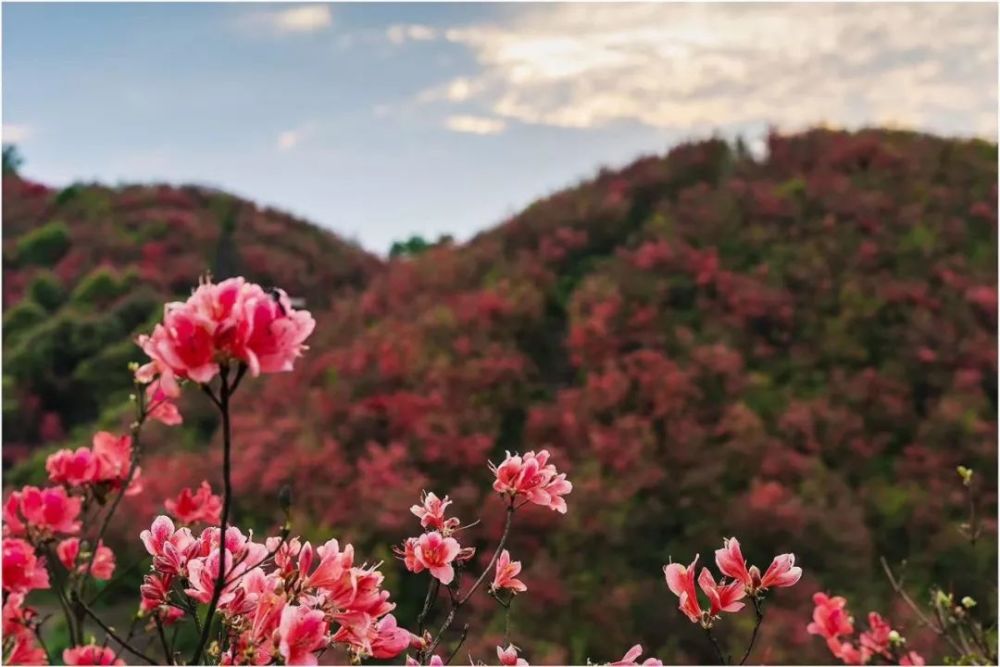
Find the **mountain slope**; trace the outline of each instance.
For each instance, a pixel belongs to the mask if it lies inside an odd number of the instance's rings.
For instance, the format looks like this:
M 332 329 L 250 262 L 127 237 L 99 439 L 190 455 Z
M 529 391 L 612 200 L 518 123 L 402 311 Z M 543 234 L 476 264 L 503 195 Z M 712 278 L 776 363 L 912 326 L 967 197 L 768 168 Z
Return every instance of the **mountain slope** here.
M 770 601 L 759 660 L 819 663 L 830 659 L 821 643 L 804 633 L 812 592 L 822 589 L 849 595 L 855 612 L 881 608 L 904 627 L 912 620 L 897 606 L 880 573 L 877 558 L 908 559 L 908 582 L 918 592 L 933 579 L 963 592 L 995 586 L 996 525 L 987 519 L 987 537 L 972 549 L 955 527 L 965 519 L 966 500 L 953 468 L 960 463 L 982 471 L 981 516 L 995 516 L 996 478 L 996 151 L 995 144 L 873 130 L 855 133 L 820 131 L 770 138 L 767 157 L 758 161 L 719 140 L 683 145 L 548 197 L 465 245 L 441 245 L 385 265 L 356 293 L 347 292 L 312 310 L 321 320 L 307 357 L 292 373 L 245 385 L 236 401 L 238 515 L 243 524 L 270 525 L 281 485 L 293 486 L 295 528 L 311 537 L 342 536 L 385 565 L 402 620 L 417 616 L 424 580 L 403 574 L 385 546 L 416 532 L 408 509 L 422 489 L 451 494 L 460 517 L 484 523 L 461 535 L 485 563 L 503 511 L 490 493 L 485 461 L 511 450 L 548 448 L 576 485 L 565 518 L 537 508 L 518 515 L 510 551 L 525 563 L 528 601 L 515 607 L 513 637 L 536 662 L 609 660 L 640 640 L 649 654 L 680 661 L 710 661 L 702 634 L 677 612 L 661 576 L 662 563 L 710 554 L 725 535 L 739 535 L 750 560 L 763 566 L 774 552 L 795 551 L 806 573 L 802 584 Z M 194 397 L 183 406 L 191 437 L 166 429 L 149 430 L 148 491 L 129 508 L 144 522 L 180 484 L 197 483 L 218 460 L 214 416 Z M 479 658 L 503 636 L 504 618 L 485 599 L 475 611 L 490 631 L 470 651 Z M 722 639 L 743 646 L 751 627 L 735 626 Z M 984 615 L 995 614 L 992 602 L 981 601 Z
M 125 365 L 142 356 L 131 341 L 137 332 L 146 331 L 160 315 L 164 302 L 188 294 L 200 275 L 209 270 L 217 276 L 243 274 L 265 284 L 280 285 L 318 311 L 340 292 L 361 288 L 381 264 L 376 258 L 320 229 L 274 210 L 265 210 L 223 193 L 195 187 L 131 186 L 112 189 L 93 185 L 75 185 L 57 192 L 5 172 L 4 177 L 3 243 L 5 384 L 4 435 L 6 459 L 17 458 L 38 444 L 61 441 L 76 425 L 89 424 L 104 411 L 119 409 L 130 387 Z

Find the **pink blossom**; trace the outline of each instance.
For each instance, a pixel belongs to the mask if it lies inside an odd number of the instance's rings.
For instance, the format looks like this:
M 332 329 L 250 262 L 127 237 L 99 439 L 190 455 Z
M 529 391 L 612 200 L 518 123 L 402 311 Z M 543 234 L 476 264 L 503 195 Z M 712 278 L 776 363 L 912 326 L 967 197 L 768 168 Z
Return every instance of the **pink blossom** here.
M 205 544 L 205 532 L 200 540 L 196 540 L 187 528 L 176 529 L 172 521 L 164 515 L 159 515 L 153 522 L 149 530 L 145 530 L 140 533 L 140 538 L 148 553 L 154 557 L 154 566 L 158 571 L 168 574 L 177 574 L 183 572 L 189 559 L 193 557 L 206 547 L 210 549 L 212 544 Z
M 893 630 L 881 615 L 875 612 L 870 612 L 868 616 L 869 629 L 859 635 L 859 642 L 865 661 L 871 656 L 878 655 L 885 657 L 890 657 L 890 634 Z
M 693 622 L 703 622 L 703 613 L 698 603 L 695 585 L 695 572 L 698 559 L 697 554 L 691 564 L 686 567 L 678 563 L 671 563 L 663 567 L 667 586 L 680 600 L 679 609 Z
M 786 553 L 775 557 L 760 581 L 760 588 L 764 590 L 775 587 L 788 587 L 794 585 L 800 580 L 802 573 L 802 569 L 794 565 L 795 561 L 795 556 L 791 553 Z
M 26 486 L 19 492 L 12 493 L 4 509 L 4 516 L 9 530 L 16 535 L 25 524 L 44 535 L 59 533 L 73 534 L 79 531 L 81 522 L 77 521 L 83 503 L 80 498 L 69 496 L 63 487 L 48 487 L 42 490 L 32 486 Z
M 455 518 L 446 519 L 444 515 L 446 509 L 452 502 L 446 495 L 444 499 L 440 499 L 432 492 L 428 493 L 424 492 L 420 505 L 413 505 L 410 509 L 412 513 L 420 519 L 422 527 L 440 531 L 444 533 L 449 533 L 459 525 L 459 520 Z
M 327 625 L 322 611 L 309 609 L 298 605 L 288 605 L 282 610 L 278 627 L 279 651 L 286 665 L 316 665 L 318 661 L 314 652 L 326 644 Z
M 207 383 L 219 372 L 213 336 L 213 323 L 187 303 L 173 302 L 165 306 L 163 323 L 156 325 L 151 335 L 139 336 L 137 343 L 143 350 L 159 367 L 167 370 L 171 375 L 199 383 Z M 140 369 L 143 377 L 149 377 L 149 365 Z
M 846 599 L 840 596 L 830 597 L 824 593 L 820 592 L 813 595 L 813 600 L 815 605 L 812 622 L 807 626 L 807 631 L 811 634 L 818 635 L 828 640 L 836 638 L 840 636 L 853 634 L 854 630 L 853 623 L 846 609 Z
M 900 659 L 899 664 L 903 666 L 922 667 L 926 664 L 922 656 L 914 651 L 910 651 Z
M 91 666 L 114 665 L 125 665 L 126 663 L 122 660 L 117 658 L 114 650 L 109 647 L 98 646 L 94 644 L 69 648 L 63 650 L 63 660 L 66 665 L 84 665 Z
M 292 371 L 294 361 L 306 348 L 304 342 L 315 328 L 315 322 L 309 311 L 297 311 L 293 309 L 287 295 L 281 290 L 274 290 L 271 295 L 255 286 L 244 295 L 241 305 L 242 310 L 238 328 L 237 339 L 233 347 L 234 356 L 247 363 L 252 375 L 257 376 L 262 372 L 268 373 Z
M 390 614 L 382 618 L 374 627 L 376 636 L 371 643 L 371 653 L 373 658 L 381 660 L 394 658 L 408 648 L 412 642 L 413 636 L 409 631 L 398 626 L 395 617 Z
M 738 539 L 734 538 L 725 538 L 723 548 L 715 551 L 716 564 L 722 574 L 740 582 L 748 589 L 752 589 L 753 585 L 747 568 L 747 564 L 742 554 Z
M 512 455 L 508 452 L 505 460 L 498 466 L 490 465 L 496 476 L 493 487 L 496 492 L 514 497 L 522 494 L 531 502 L 565 514 L 568 508 L 563 497 L 572 491 L 572 485 L 566 478 L 565 474 L 558 474 L 554 465 L 547 463 L 550 456 L 548 450 L 541 450 L 537 455 L 532 450 L 523 455 Z
M 173 399 L 179 397 L 179 387 L 175 394 L 169 394 L 164 388 L 170 384 L 165 378 L 174 378 L 168 371 L 149 383 L 145 391 L 145 403 L 148 416 L 168 426 L 183 424 L 183 418 L 176 404 Z M 172 386 L 176 387 L 175 381 Z
M 518 657 L 519 649 L 512 644 L 509 644 L 505 649 L 497 645 L 497 654 L 499 659 L 500 665 L 509 666 L 527 666 L 529 663 L 524 659 Z
M 36 557 L 33 546 L 20 538 L 3 538 L 2 545 L 2 579 L 3 591 L 25 592 L 35 589 L 45 589 L 50 587 L 48 573 L 44 565 L 44 561 Z
M 190 488 L 183 489 L 176 499 L 169 499 L 165 501 L 166 510 L 183 524 L 190 524 L 201 522 L 208 524 L 219 524 L 221 515 L 222 501 L 219 496 L 212 493 L 211 487 L 207 481 L 202 481 L 197 491 L 193 493 Z
M 527 590 L 526 585 L 521 581 L 515 577 L 519 574 L 522 568 L 520 561 L 513 561 L 512 563 L 508 550 L 504 549 L 499 556 L 496 565 L 496 571 L 493 583 L 491 587 L 492 590 L 509 589 L 515 593 L 523 592 Z
M 81 563 L 77 566 L 80 549 L 80 543 L 78 538 L 68 538 L 61 541 L 56 548 L 56 552 L 60 561 L 68 571 L 87 572 L 89 557 L 82 559 Z M 114 553 L 100 541 L 89 572 L 96 580 L 109 580 L 112 576 L 116 566 Z
M 48 664 L 46 653 L 37 642 L 33 634 L 24 634 L 16 637 L 10 654 L 5 656 L 5 663 L 13 665 L 44 665 Z
M 620 666 L 623 667 L 640 665 L 637 661 L 641 655 L 643 650 L 641 644 L 637 644 L 632 647 L 629 650 L 620 660 L 610 663 L 610 665 L 616 667 Z M 648 667 L 661 666 L 663 664 L 660 660 L 653 658 L 648 658 L 640 664 Z
M 48 457 L 45 466 L 51 482 L 55 484 L 64 484 L 71 487 L 84 485 L 95 481 L 98 468 L 98 462 L 91 450 L 85 447 L 81 447 L 74 451 L 67 449 L 59 450 Z
M 429 570 L 432 576 L 436 578 L 444 585 L 449 585 L 454 578 L 454 569 L 452 563 L 461 550 L 459 543 L 452 537 L 443 537 L 438 531 L 432 531 L 423 534 L 418 538 L 414 547 L 414 558 L 424 568 Z
M 745 605 L 740 600 L 746 596 L 746 588 L 737 580 L 724 585 L 721 580 L 717 585 L 710 571 L 703 567 L 697 581 L 707 596 L 710 602 L 709 614 L 714 617 L 722 612 L 733 613 L 740 611 Z
M 789 553 L 780 555 L 774 558 L 766 573 L 761 577 L 759 569 L 755 566 L 747 567 L 747 563 L 742 554 L 738 540 L 734 537 L 725 539 L 723 548 L 715 551 L 716 563 L 721 573 L 739 582 L 746 588 L 747 592 L 753 594 L 758 591 L 776 587 L 786 587 L 791 586 L 798 582 L 802 574 L 801 568 L 794 566 L 795 558 L 794 554 Z
M 430 659 L 427 664 L 432 667 L 443 667 L 444 664 L 442 659 L 437 655 L 432 655 Z M 422 664 L 409 656 L 406 657 L 405 665 L 412 666 Z

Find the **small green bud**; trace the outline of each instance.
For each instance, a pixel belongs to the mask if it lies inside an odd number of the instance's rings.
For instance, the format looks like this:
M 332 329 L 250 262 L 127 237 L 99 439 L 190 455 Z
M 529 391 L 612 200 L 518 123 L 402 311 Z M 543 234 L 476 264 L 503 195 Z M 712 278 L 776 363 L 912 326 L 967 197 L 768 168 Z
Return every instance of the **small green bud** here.
M 129 394 L 129 401 L 132 402 L 136 402 L 137 398 L 137 395 L 133 393 L 134 394 Z
M 942 590 L 937 590 L 935 596 L 935 605 L 943 607 L 950 607 L 952 604 L 952 596 L 949 594 L 945 594 Z
M 973 474 L 973 470 L 964 466 L 958 466 L 956 470 L 958 474 L 962 480 L 963 485 L 968 486 L 971 484 Z
M 895 645 L 901 645 L 906 643 L 906 641 L 895 629 L 889 632 L 888 638 L 891 643 Z
M 976 602 L 972 597 L 966 596 L 962 598 L 961 603 L 965 608 L 970 609 L 976 606 Z
M 138 363 L 133 361 L 134 362 L 129 362 L 127 367 L 130 372 L 135 373 L 139 368 L 140 367 Z

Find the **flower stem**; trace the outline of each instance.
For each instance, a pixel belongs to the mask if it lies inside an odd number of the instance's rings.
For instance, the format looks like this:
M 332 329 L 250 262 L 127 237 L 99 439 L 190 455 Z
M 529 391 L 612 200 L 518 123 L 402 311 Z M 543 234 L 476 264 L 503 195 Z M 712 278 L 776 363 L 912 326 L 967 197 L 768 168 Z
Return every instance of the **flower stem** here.
M 232 499 L 231 466 L 231 437 L 230 400 L 232 390 L 238 384 L 246 369 L 245 365 L 241 365 L 233 385 L 229 385 L 229 367 L 225 367 L 220 376 L 220 386 L 219 395 L 216 401 L 222 420 L 223 446 L 223 504 L 220 521 L 219 546 L 219 565 L 212 597 L 210 601 L 200 639 L 192 658 L 191 664 L 199 664 L 210 636 L 216 609 L 226 583 L 225 561 L 226 545 L 226 534 Z
M 482 584 L 494 567 L 497 560 L 507 541 L 515 509 L 513 497 L 511 498 L 507 508 L 504 530 L 492 557 L 489 563 L 482 573 L 463 597 L 462 595 L 453 606 L 437 634 L 425 652 L 425 656 L 433 655 L 435 649 L 442 639 L 444 634 L 450 627 L 458 610 L 464 605 Z
M 751 653 L 758 635 L 759 629 L 764 619 L 763 608 L 763 601 L 754 595 L 751 599 L 755 613 L 755 623 L 749 643 L 745 652 L 739 664 L 744 665 L 748 659 Z
M 712 631 L 710 626 L 705 626 L 704 628 L 707 635 L 715 650 L 719 660 L 719 665 L 728 665 L 729 663 Z

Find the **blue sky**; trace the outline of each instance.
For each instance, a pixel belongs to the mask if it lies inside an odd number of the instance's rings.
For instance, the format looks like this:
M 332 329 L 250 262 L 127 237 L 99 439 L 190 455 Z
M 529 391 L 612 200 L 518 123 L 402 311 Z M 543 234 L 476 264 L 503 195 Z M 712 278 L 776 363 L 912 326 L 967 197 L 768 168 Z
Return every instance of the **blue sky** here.
M 888 124 L 964 136 L 996 137 L 997 15 L 996 5 L 665 5 L 333 4 L 5 4 L 3 8 L 3 136 L 21 147 L 28 176 L 55 186 L 77 181 L 207 183 L 301 215 L 379 252 L 415 232 L 431 238 L 446 232 L 462 240 L 503 220 L 536 198 L 595 173 L 601 165 L 620 165 L 643 153 L 662 151 L 680 139 L 718 134 L 758 139 L 769 124 L 792 130 L 820 123 L 841 126 Z

